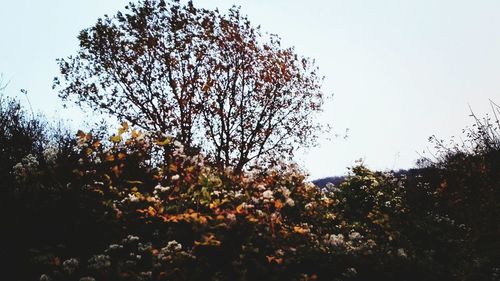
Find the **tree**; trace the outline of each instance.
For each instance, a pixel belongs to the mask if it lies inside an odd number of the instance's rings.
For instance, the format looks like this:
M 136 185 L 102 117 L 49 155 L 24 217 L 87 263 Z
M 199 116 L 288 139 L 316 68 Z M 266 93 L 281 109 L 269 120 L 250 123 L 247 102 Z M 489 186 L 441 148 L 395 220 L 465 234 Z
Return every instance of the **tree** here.
M 190 1 L 185 6 L 176 1 L 162 1 L 146 0 L 136 4 L 130 4 L 126 8 L 126 13 L 119 12 L 116 16 L 99 19 L 96 25 L 81 32 L 79 36 L 80 48 L 76 55 L 59 61 L 61 76 L 55 79 L 54 86 L 63 100 L 72 100 L 102 113 L 111 114 L 136 126 L 173 135 L 187 147 L 201 146 L 219 168 L 231 167 L 241 171 L 247 164 L 272 160 L 287 154 L 291 157 L 298 146 L 308 146 L 314 143 L 316 133 L 323 128 L 312 118 L 322 108 L 323 94 L 320 88 L 322 78 L 317 75 L 317 68 L 312 60 L 297 55 L 293 48 L 282 48 L 278 37 L 274 35 L 263 35 L 258 27 L 253 27 L 247 18 L 240 15 L 239 9 L 234 7 L 226 15 L 216 11 L 195 8 Z

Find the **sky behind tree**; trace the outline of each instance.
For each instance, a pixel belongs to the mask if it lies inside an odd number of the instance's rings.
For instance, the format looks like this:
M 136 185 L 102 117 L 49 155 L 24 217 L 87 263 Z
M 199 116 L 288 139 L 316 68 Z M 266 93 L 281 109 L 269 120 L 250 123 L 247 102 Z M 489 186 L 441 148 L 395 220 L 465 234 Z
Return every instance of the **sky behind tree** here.
M 324 92 L 334 93 L 333 99 L 327 102 L 321 120 L 331 123 L 339 137 L 323 136 L 319 147 L 299 153 L 297 160 L 314 178 L 344 174 L 355 160 L 362 158 L 369 167 L 377 169 L 395 169 L 412 167 L 420 152 L 432 146 L 426 140 L 433 134 L 445 139 L 459 134 L 465 126 L 471 123 L 468 105 L 479 115 L 489 111 L 489 99 L 500 103 L 500 17 L 496 16 L 500 8 L 500 1 L 484 0 L 472 1 L 430 0 L 398 1 L 394 0 L 372 1 L 311 0 L 307 1 L 273 0 L 196 0 L 196 6 L 225 11 L 235 3 L 254 25 L 261 25 L 262 31 L 280 35 L 284 46 L 294 46 L 299 54 L 315 58 L 321 74 L 325 76 Z M 112 0 L 63 1 L 59 0 L 36 1 L 18 0 L 4 2 L 0 13 L 0 25 L 2 29 L 2 43 L 0 47 L 0 72 L 8 83 L 7 94 L 25 99 L 19 92 L 20 88 L 28 90 L 28 97 L 35 110 L 40 110 L 52 117 L 73 119 L 76 126 L 89 118 L 76 107 L 64 109 L 55 92 L 51 89 L 53 77 L 59 72 L 55 59 L 72 55 L 78 50 L 77 36 L 80 30 L 92 26 L 98 18 L 122 10 L 128 1 Z M 348 139 L 342 137 L 348 127 Z

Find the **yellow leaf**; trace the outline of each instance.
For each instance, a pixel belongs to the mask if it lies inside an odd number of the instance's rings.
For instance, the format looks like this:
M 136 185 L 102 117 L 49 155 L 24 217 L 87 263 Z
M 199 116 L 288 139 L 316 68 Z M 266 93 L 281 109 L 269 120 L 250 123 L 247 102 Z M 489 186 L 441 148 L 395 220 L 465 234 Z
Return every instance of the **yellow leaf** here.
M 246 211 L 244 207 L 244 203 L 241 204 L 236 207 L 236 212 L 239 214 L 245 213 Z
M 153 216 L 157 215 L 156 214 L 156 210 L 152 207 L 150 206 L 148 209 L 148 215 Z
M 203 245 L 204 246 L 220 246 L 221 242 L 218 240 L 214 238 L 216 237 L 212 234 L 207 234 L 209 235 L 203 235 L 201 243 L 200 241 L 194 241 L 195 246 Z
M 258 219 L 253 216 L 249 215 L 245 218 L 250 222 L 257 222 L 260 220 Z
M 162 141 L 159 140 L 155 141 L 155 145 L 156 144 L 160 146 L 165 146 L 169 144 L 170 144 L 171 140 L 168 136 L 167 138 L 166 138 Z
M 121 135 L 114 135 L 110 138 L 113 143 L 118 143 L 122 141 L 122 139 Z
M 118 131 L 120 135 L 123 134 L 123 133 L 128 131 L 129 127 L 128 123 L 126 122 L 122 122 L 121 126 L 122 127 L 118 129 Z
M 137 130 L 132 130 L 131 135 L 132 138 L 138 138 L 140 136 L 140 132 L 136 131 Z

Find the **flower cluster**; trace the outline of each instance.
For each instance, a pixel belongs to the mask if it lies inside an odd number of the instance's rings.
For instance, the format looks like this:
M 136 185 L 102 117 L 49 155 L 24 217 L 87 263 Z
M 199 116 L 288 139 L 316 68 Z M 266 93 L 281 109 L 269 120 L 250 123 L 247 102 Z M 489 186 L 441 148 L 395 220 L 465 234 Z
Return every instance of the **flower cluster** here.
M 362 166 L 352 168 L 351 173 L 338 185 L 329 185 L 323 189 L 305 180 L 305 175 L 294 166 L 281 165 L 237 173 L 230 169 L 219 170 L 199 154 L 190 155 L 182 145 L 170 136 L 147 134 L 132 130 L 125 125 L 111 138 L 108 146 L 86 133 L 79 134 L 79 166 L 74 172 L 76 177 L 69 185 L 80 186 L 90 199 L 97 216 L 113 229 L 121 229 L 122 237 L 111 236 L 106 248 L 98 250 L 88 257 L 69 258 L 45 276 L 61 280 L 65 278 L 94 278 L 98 280 L 190 280 L 216 279 L 253 280 L 260 276 L 271 276 L 275 280 L 313 280 L 330 277 L 339 280 L 359 279 L 369 276 L 386 276 L 384 269 L 389 263 L 408 268 L 413 264 L 430 265 L 440 253 L 416 244 L 413 235 L 417 229 L 430 229 L 439 225 L 455 226 L 443 216 L 425 215 L 416 220 L 414 208 L 409 203 L 405 180 L 390 173 L 373 172 Z
M 20 163 L 18 163 L 12 168 L 12 172 L 14 175 L 17 181 L 21 183 L 29 181 L 32 177 L 38 173 L 38 170 L 39 162 L 36 157 L 31 154 L 28 154 L 27 156 L 22 159 Z

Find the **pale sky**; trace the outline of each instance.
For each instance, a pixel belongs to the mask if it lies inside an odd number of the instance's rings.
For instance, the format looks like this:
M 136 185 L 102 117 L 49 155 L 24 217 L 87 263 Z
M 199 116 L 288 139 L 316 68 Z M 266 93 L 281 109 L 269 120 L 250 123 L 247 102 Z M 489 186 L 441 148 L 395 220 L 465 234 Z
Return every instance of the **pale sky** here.
M 263 31 L 280 35 L 284 46 L 294 46 L 299 54 L 315 58 L 321 74 L 325 76 L 324 91 L 335 94 L 333 99 L 326 104 L 321 120 L 332 124 L 336 133 L 343 134 L 348 127 L 348 139 L 334 138 L 329 142 L 325 136 L 319 147 L 301 153 L 297 160 L 310 174 L 310 179 L 343 174 L 361 157 L 370 168 L 383 170 L 412 167 L 420 152 L 432 146 L 426 141 L 433 133 L 444 139 L 460 134 L 462 129 L 472 121 L 469 116 L 468 103 L 479 116 L 489 110 L 488 98 L 500 103 L 500 1 L 489 0 L 462 1 L 458 0 L 385 0 L 381 1 L 363 0 L 312 0 L 308 1 L 282 0 L 194 0 L 196 6 L 226 10 L 233 4 L 238 4 L 254 25 L 260 25 Z M 113 14 L 122 9 L 128 1 L 114 0 L 88 0 L 84 1 L 52 0 L 41 1 L 29 0 L 1 0 L 0 19 L 0 72 L 9 83 L 7 94 L 20 97 L 19 89 L 27 89 L 29 98 L 35 110 L 41 110 L 49 116 L 71 119 L 77 124 L 88 118 L 76 108 L 63 109 L 56 93 L 51 89 L 52 81 L 58 70 L 55 59 L 73 54 L 78 50 L 77 35 L 81 29 L 92 26 L 104 14 Z

